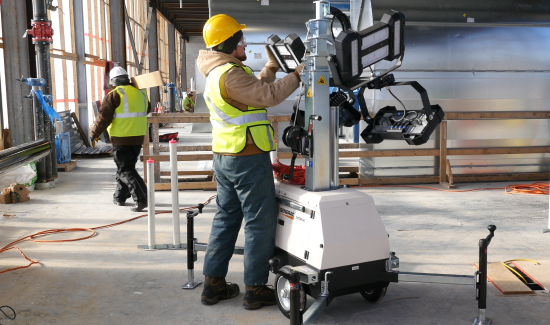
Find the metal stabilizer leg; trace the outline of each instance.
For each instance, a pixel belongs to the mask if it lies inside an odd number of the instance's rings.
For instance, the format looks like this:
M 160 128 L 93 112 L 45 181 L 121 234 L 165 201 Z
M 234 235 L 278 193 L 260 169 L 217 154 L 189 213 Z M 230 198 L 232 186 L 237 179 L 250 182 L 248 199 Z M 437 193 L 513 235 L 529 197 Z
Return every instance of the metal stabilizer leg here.
M 487 266 L 488 262 L 487 255 L 487 249 L 494 235 L 494 231 L 496 230 L 496 226 L 490 225 L 487 229 L 491 232 L 487 237 L 479 241 L 479 270 L 476 274 L 477 278 L 476 287 L 476 300 L 478 300 L 478 315 L 475 319 L 473 325 L 489 325 L 491 322 L 491 320 L 485 316 L 486 309 L 487 289 Z
M 479 309 L 478 315 L 479 316 L 475 318 L 473 325 L 490 325 L 491 321 L 491 319 L 485 317 L 485 309 Z
M 202 284 L 202 281 L 199 281 L 195 282 L 194 277 L 194 271 L 195 270 L 191 269 L 189 270 L 188 271 L 188 282 L 182 286 L 182 289 L 193 289 Z
M 195 282 L 194 277 L 194 263 L 197 259 L 197 252 L 195 248 L 196 240 L 194 237 L 194 217 L 198 215 L 198 212 L 192 211 L 188 211 L 187 214 L 187 258 L 188 278 L 188 282 L 182 286 L 182 289 L 193 289 L 202 283 L 202 281 Z

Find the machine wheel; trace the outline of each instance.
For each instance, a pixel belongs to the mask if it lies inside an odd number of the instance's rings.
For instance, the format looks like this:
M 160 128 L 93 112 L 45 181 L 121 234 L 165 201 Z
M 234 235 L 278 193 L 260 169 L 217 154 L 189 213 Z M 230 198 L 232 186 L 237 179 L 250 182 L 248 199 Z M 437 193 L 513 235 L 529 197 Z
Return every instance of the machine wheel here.
M 374 303 L 380 300 L 385 296 L 389 283 L 387 282 L 378 282 L 374 283 L 368 288 L 366 290 L 360 291 L 360 294 L 368 301 Z
M 281 312 L 288 318 L 290 318 L 290 285 L 289 281 L 285 278 L 277 274 L 275 281 L 275 292 L 276 296 L 277 304 Z M 304 286 L 302 283 L 300 286 L 300 310 L 302 311 L 305 309 L 307 297 L 306 296 Z

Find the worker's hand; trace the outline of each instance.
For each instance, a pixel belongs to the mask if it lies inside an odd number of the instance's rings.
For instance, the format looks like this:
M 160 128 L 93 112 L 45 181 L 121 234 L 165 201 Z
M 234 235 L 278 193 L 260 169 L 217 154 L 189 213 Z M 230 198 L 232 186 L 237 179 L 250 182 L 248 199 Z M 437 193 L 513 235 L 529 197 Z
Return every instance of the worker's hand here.
M 275 57 L 272 53 L 267 46 L 263 46 L 265 47 L 265 50 L 268 60 L 265 66 L 265 67 L 270 68 L 274 68 L 279 69 L 280 67 Z
M 296 67 L 294 72 L 292 73 L 296 74 L 296 75 L 298 78 L 300 73 L 304 68 L 304 66 L 302 62 L 301 64 Z
M 95 148 L 96 143 L 99 139 L 99 137 L 95 138 L 93 136 L 91 137 L 90 138 L 90 143 L 93 148 Z

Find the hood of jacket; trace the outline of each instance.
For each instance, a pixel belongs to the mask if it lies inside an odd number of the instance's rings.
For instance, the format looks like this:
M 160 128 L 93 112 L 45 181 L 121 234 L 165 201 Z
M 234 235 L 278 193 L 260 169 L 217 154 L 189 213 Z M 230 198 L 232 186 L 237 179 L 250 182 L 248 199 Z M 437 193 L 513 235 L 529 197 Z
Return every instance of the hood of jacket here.
M 231 55 L 215 51 L 205 50 L 200 50 L 198 58 L 197 63 L 199 70 L 203 76 L 207 77 L 210 72 L 215 68 L 222 65 L 230 62 L 241 66 L 244 64 L 239 60 Z

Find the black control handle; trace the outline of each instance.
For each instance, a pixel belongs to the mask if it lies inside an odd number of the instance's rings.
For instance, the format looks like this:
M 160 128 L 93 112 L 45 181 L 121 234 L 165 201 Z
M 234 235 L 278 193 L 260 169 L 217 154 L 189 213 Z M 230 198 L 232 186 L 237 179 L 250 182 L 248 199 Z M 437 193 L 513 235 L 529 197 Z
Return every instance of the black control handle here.
M 494 236 L 494 233 L 497 228 L 495 225 L 490 225 L 489 224 L 488 229 L 490 233 L 486 238 L 487 242 L 487 247 L 490 244 L 491 240 Z
M 271 272 L 276 274 L 278 272 L 279 268 L 280 260 L 276 258 L 273 258 L 269 260 L 270 270 Z

